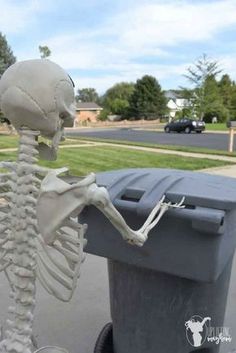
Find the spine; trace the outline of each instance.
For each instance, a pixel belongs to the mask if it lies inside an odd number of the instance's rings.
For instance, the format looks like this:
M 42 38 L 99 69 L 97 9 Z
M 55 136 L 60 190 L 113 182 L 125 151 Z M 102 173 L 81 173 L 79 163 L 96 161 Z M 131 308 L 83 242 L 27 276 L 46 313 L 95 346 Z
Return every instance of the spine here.
M 36 258 L 37 254 L 35 241 L 37 232 L 37 227 L 36 212 L 35 208 L 39 190 L 40 181 L 35 175 L 35 170 L 34 165 L 37 161 L 37 156 L 38 152 L 36 148 L 38 144 L 36 140 L 39 133 L 34 131 L 26 130 L 21 130 L 20 135 L 18 161 L 14 180 L 12 180 L 12 191 L 10 196 L 11 232 L 14 244 L 13 249 L 13 262 L 12 267 L 13 271 L 13 279 L 11 296 L 15 304 L 10 306 L 8 310 L 13 319 L 7 321 L 7 328 L 4 339 L 0 344 L 0 353 L 32 353 L 32 343 L 31 339 L 35 302 L 36 284 L 35 286 L 36 274 Z

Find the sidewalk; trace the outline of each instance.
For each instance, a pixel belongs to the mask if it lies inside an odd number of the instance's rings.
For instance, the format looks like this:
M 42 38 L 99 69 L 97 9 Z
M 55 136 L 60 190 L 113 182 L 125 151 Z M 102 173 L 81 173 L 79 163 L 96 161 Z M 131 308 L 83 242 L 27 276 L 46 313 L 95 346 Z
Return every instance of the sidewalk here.
M 232 177 L 236 178 L 236 165 L 230 165 L 232 166 L 227 166 L 215 168 L 212 168 L 200 170 L 200 171 L 205 173 L 219 175 L 223 176 Z

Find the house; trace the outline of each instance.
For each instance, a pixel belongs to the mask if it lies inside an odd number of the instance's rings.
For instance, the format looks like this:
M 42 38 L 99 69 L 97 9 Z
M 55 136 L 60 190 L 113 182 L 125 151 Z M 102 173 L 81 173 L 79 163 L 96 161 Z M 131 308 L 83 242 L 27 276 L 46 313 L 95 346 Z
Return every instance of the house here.
M 186 108 L 190 106 L 190 102 L 186 99 L 179 96 L 174 91 L 170 90 L 165 92 L 165 96 L 167 100 L 167 106 L 169 109 L 169 116 L 173 119 L 178 111 L 182 111 L 185 107 Z
M 97 104 L 93 102 L 78 102 L 76 105 L 76 111 L 75 126 L 80 125 L 84 123 L 86 124 L 88 122 L 96 122 L 99 115 L 103 109 L 102 107 L 101 107 Z

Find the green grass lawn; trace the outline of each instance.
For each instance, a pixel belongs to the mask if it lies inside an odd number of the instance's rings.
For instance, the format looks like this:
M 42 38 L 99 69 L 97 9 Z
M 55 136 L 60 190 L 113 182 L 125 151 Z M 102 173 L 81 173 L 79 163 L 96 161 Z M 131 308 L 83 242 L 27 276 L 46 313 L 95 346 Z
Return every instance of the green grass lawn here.
M 61 149 L 58 154 L 58 160 L 54 162 L 41 161 L 40 164 L 47 167 L 56 168 L 65 166 L 69 168 L 71 175 L 85 175 L 91 172 L 97 172 L 116 169 L 127 168 L 147 167 L 166 168 L 193 170 L 222 166 L 230 164 L 225 162 L 205 159 L 193 158 L 159 154 L 154 152 L 136 151 L 123 148 L 104 146 L 100 146 L 98 147 L 89 147 Z M 15 160 L 16 156 L 16 152 L 0 152 L 0 161 L 7 160 Z
M 9 148 L 14 148 L 18 146 L 19 137 L 15 134 L 10 135 L 6 134 L 0 134 L 0 149 Z M 83 144 L 86 142 L 80 141 L 78 143 L 78 140 L 67 137 L 65 141 L 61 142 L 60 145 L 77 144 Z M 48 141 L 40 137 L 39 141 L 43 141 L 46 142 Z
M 212 124 L 208 123 L 210 124 L 206 124 L 206 131 L 228 131 L 228 128 L 226 127 L 226 123 L 220 123 Z
M 0 134 L 0 149 L 7 148 L 13 148 L 18 146 L 18 136 L 16 135 L 10 135 L 4 134 Z

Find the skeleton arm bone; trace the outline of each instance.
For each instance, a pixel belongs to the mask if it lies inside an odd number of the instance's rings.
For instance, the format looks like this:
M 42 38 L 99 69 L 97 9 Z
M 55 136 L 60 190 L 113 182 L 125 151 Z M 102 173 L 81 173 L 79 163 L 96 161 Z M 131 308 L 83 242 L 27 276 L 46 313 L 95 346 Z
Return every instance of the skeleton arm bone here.
M 92 184 L 88 189 L 87 202 L 88 205 L 93 205 L 101 211 L 109 220 L 112 224 L 121 234 L 124 240 L 126 240 L 131 243 L 141 246 L 143 245 L 147 238 L 141 233 L 135 231 L 130 228 L 126 223 L 123 217 L 113 205 L 111 201 L 108 193 L 106 189 L 102 187 L 100 189 L 96 184 Z
M 87 203 L 95 206 L 106 216 L 113 225 L 120 233 L 122 235 L 123 239 L 128 241 L 129 243 L 139 245 L 137 246 L 142 246 L 147 239 L 148 234 L 151 230 L 160 220 L 166 211 L 171 207 L 182 207 L 183 198 L 179 204 L 173 204 L 164 202 L 165 194 L 161 199 L 156 205 L 151 212 L 149 216 L 143 226 L 138 230 L 132 230 L 127 224 L 122 216 L 118 211 L 113 205 L 111 201 L 107 190 L 103 187 L 99 187 L 94 183 L 88 187 L 88 196 Z
M 54 240 L 53 234 L 63 225 L 68 217 L 80 214 L 85 206 L 93 205 L 101 211 L 109 220 L 112 224 L 120 233 L 124 239 L 133 244 L 142 246 L 147 239 L 148 234 L 152 228 L 156 225 L 167 210 L 171 207 L 182 207 L 183 200 L 178 204 L 173 204 L 170 202 L 164 202 L 165 196 L 157 203 L 144 224 L 139 230 L 133 230 L 129 227 L 120 213 L 113 205 L 110 199 L 108 191 L 103 187 L 96 186 L 96 178 L 94 174 L 89 175 L 84 179 L 75 184 L 70 185 L 57 178 L 56 173 L 50 172 L 44 180 L 42 184 L 42 191 L 37 205 L 38 211 L 38 219 L 40 232 L 47 244 Z M 50 214 L 47 212 L 48 206 L 51 210 Z

